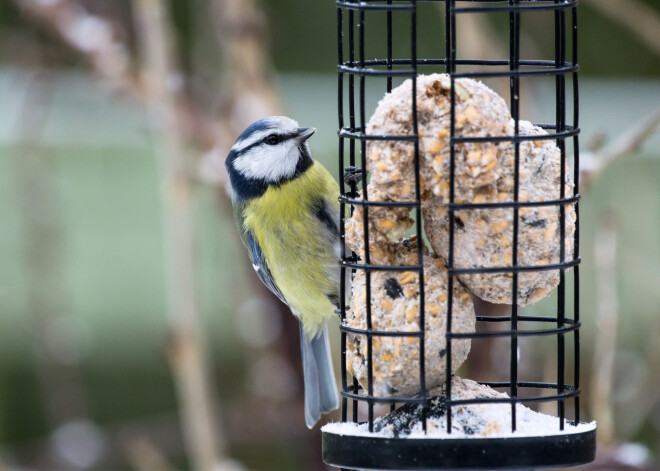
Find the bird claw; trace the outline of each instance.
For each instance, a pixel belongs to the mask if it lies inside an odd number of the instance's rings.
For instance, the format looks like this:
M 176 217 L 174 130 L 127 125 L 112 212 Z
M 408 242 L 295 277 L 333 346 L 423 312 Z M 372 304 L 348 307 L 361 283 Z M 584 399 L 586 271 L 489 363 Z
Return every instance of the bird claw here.
M 349 167 L 345 167 L 344 177 L 344 181 L 350 185 L 357 185 L 361 181 L 362 177 L 362 169 L 357 167 L 351 166 L 347 166 Z

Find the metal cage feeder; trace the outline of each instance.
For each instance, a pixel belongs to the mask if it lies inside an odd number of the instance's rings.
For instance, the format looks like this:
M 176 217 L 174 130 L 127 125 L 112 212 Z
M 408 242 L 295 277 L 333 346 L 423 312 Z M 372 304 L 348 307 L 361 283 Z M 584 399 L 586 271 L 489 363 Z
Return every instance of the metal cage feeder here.
M 451 352 L 452 342 L 468 337 L 475 343 L 484 338 L 500 337 L 509 343 L 508 378 L 480 384 L 507 390 L 507 399 L 478 398 L 466 401 L 452 397 L 451 353 L 446 355 L 445 403 L 447 436 L 383 437 L 368 433 L 358 435 L 323 429 L 323 459 L 327 464 L 344 469 L 537 469 L 584 464 L 595 459 L 595 426 L 578 433 L 566 433 L 564 423 L 580 424 L 579 251 L 579 217 L 575 224 L 573 258 L 565 251 L 565 206 L 573 203 L 577 214 L 579 165 L 578 131 L 577 0 L 337 0 L 339 160 L 342 218 L 339 231 L 345 241 L 345 209 L 351 206 L 364 208 L 365 256 L 363 261 L 347 249 L 342 261 L 342 271 L 365 271 L 367 291 L 367 329 L 349 328 L 345 322 L 351 293 L 341 277 L 341 335 L 342 423 L 359 423 L 358 407 L 366 416 L 365 426 L 372 433 L 376 404 L 390 405 L 390 412 L 405 406 L 418 408 L 424 432 L 427 426 L 424 348 L 425 338 L 422 244 L 418 244 L 418 262 L 416 266 L 383 267 L 369 262 L 368 209 L 372 203 L 357 190 L 367 188 L 367 141 L 392 139 L 396 137 L 367 135 L 366 82 L 382 81 L 378 91 L 391 92 L 394 80 L 412 78 L 411 115 L 413 133 L 406 137 L 414 146 L 415 200 L 391 204 L 408 207 L 416 219 L 414 227 L 418 241 L 422 240 L 422 201 L 420 193 L 420 153 L 415 93 L 417 76 L 427 70 L 442 71 L 451 79 L 449 147 L 451 171 L 449 181 L 449 221 L 454 221 L 454 211 L 486 207 L 511 209 L 513 213 L 513 261 L 509 267 L 460 269 L 454 262 L 454 222 L 448 226 L 449 254 L 446 261 L 449 294 L 460 273 L 486 273 L 498 271 L 512 275 L 510 316 L 476 315 L 476 332 L 458 335 L 451 330 L 451 294 L 446 313 L 446 349 Z M 513 201 L 480 205 L 455 203 L 455 148 L 470 139 L 455 135 L 455 81 L 462 78 L 484 79 L 496 77 L 509 78 L 511 116 L 515 123 L 514 134 L 479 138 L 483 141 L 508 142 L 515 150 L 515 195 Z M 371 321 L 370 273 L 380 270 L 404 270 L 417 270 L 421 285 L 419 348 L 419 394 L 403 397 L 373 394 L 372 341 L 384 333 L 373 328 Z M 555 123 L 535 124 L 547 131 L 547 139 L 554 140 L 561 154 L 560 198 L 540 203 L 518 201 L 520 145 L 531 137 L 519 134 L 521 80 L 540 76 L 552 77 L 555 99 Z M 509 403 L 512 432 L 516 430 L 516 406 L 521 403 L 556 403 L 557 433 L 536 436 L 452 437 L 452 410 L 465 404 Z M 559 262 L 539 267 L 520 266 L 517 262 L 520 209 L 531 206 L 554 207 L 558 213 L 560 236 Z M 505 15 L 509 24 L 509 58 L 484 60 L 471 57 L 457 57 L 457 17 L 482 14 Z M 517 300 L 519 272 L 554 269 L 559 275 L 555 316 L 520 315 Z M 548 336 L 556 338 L 556 380 L 552 382 L 528 382 L 519 376 L 518 338 Z M 521 25 L 526 15 L 535 11 L 554 22 L 554 57 L 545 61 L 520 58 Z M 418 8 L 421 3 L 435 3 L 444 13 L 444 44 L 439 41 L 440 57 L 417 57 Z M 347 371 L 347 335 L 363 335 L 368 345 L 369 382 L 364 388 Z M 387 56 L 367 60 L 365 28 L 384 20 L 386 32 L 379 45 Z M 564 180 L 567 158 L 566 145 L 573 145 L 573 195 L 566 198 Z M 401 58 L 392 55 L 401 33 L 409 33 L 409 57 Z M 507 330 L 485 332 L 481 326 L 495 322 L 508 326 Z M 393 31 L 393 19 L 409 22 L 406 30 Z M 565 273 L 572 269 L 573 292 L 569 293 Z M 519 329 L 519 322 L 531 323 L 536 329 Z M 413 335 L 409 332 L 391 332 L 386 335 Z M 548 394 L 528 394 L 541 389 Z M 567 122 L 567 109 L 573 113 Z M 570 341 L 573 351 L 566 351 Z

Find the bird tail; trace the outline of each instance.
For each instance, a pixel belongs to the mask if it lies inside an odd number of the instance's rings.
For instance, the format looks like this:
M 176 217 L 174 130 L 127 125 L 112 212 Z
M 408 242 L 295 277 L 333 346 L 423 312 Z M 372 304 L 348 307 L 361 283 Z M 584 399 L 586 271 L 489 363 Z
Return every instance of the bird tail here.
M 311 429 L 323 413 L 327 413 L 340 407 L 332 360 L 327 326 L 314 338 L 310 340 L 303 330 L 302 322 L 300 324 L 300 333 L 302 357 L 305 401 L 305 417 L 306 425 Z

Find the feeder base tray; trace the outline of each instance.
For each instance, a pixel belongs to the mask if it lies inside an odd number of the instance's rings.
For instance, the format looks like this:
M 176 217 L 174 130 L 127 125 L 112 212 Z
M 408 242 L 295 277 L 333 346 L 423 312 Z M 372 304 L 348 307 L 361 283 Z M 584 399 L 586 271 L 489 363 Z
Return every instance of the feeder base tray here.
M 596 425 L 591 429 L 582 432 L 541 436 L 486 438 L 391 438 L 373 436 L 355 436 L 326 431 L 322 431 L 323 459 L 326 464 L 344 469 L 359 470 L 397 470 L 401 471 L 424 470 L 471 469 L 475 470 L 496 469 L 545 469 L 572 466 L 588 463 L 594 460 L 596 447 Z

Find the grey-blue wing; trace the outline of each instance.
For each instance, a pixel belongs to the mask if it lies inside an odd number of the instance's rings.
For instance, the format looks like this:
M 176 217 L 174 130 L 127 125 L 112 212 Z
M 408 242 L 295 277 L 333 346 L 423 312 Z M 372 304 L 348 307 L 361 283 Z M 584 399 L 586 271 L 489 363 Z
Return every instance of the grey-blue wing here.
M 288 304 L 283 295 L 276 285 L 269 268 L 267 262 L 259 245 L 249 230 L 246 234 L 246 240 L 250 254 L 250 258 L 253 266 L 258 276 L 268 289 L 276 295 L 280 300 L 286 304 Z
M 326 296 L 331 303 L 338 306 L 340 302 L 339 295 L 340 272 L 341 244 L 339 236 L 339 211 L 337 207 L 328 203 L 327 201 L 323 201 L 315 209 L 315 215 L 320 224 L 319 227 L 321 230 L 320 237 L 324 237 L 327 241 L 327 245 L 334 251 L 335 259 L 334 263 L 328 267 L 328 275 L 334 282 L 334 287 L 333 291 L 325 293 Z M 346 270 L 346 290 L 350 293 L 351 270 Z M 345 248 L 346 253 L 350 253 L 350 248 Z

